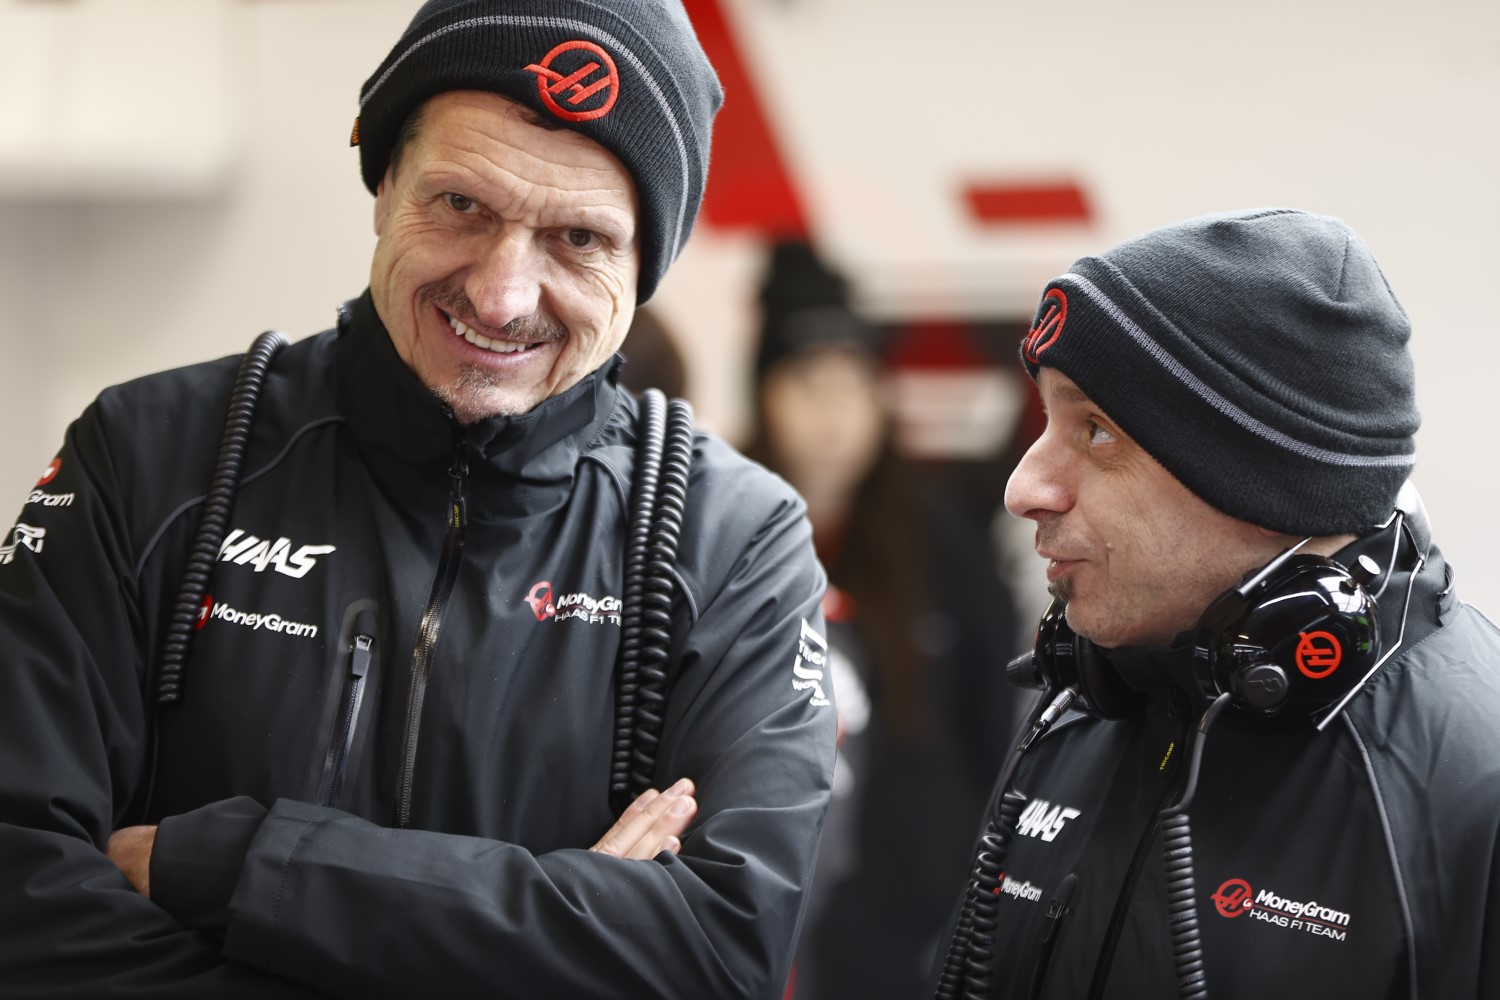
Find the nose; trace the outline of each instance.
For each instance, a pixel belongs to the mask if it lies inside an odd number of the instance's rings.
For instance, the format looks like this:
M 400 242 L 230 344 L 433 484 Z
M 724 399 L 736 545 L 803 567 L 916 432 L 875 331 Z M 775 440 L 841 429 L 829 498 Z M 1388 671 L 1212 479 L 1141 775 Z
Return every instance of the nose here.
M 544 260 L 541 250 L 534 245 L 531 234 L 522 227 L 508 227 L 496 234 L 465 280 L 465 291 L 481 323 L 492 328 L 503 327 L 512 320 L 532 315 L 538 311 L 542 296 Z
M 1051 515 L 1061 514 L 1072 508 L 1075 498 L 1075 492 L 1067 472 L 1066 457 L 1049 427 L 1031 446 L 1021 458 L 1008 480 L 1005 492 L 1005 505 L 1008 512 L 1017 517 L 1040 521 Z

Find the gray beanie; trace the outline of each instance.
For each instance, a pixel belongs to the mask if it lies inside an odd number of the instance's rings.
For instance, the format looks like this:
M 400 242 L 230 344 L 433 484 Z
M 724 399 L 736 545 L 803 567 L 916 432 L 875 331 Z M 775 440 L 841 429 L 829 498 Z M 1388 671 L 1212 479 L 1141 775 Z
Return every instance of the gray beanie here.
M 702 201 L 709 159 L 712 121 L 723 100 L 721 87 L 679 0 L 428 0 L 361 92 L 360 112 L 350 143 L 360 148 L 362 176 L 373 194 L 380 183 L 402 124 L 426 99 L 451 90 L 484 90 L 510 97 L 563 127 L 582 133 L 612 152 L 632 175 L 640 204 L 643 257 L 636 298 L 645 303 L 689 237 Z
M 1272 530 L 1316 536 L 1362 531 L 1385 520 L 1414 464 L 1414 435 L 1421 421 L 1414 402 L 1414 369 L 1409 349 L 1410 323 L 1368 247 L 1336 218 L 1283 209 L 1266 209 L 1205 216 L 1148 232 L 1096 256 L 1083 258 L 1048 285 L 1020 354 L 1033 379 L 1044 364 L 1068 376 L 1139 444 L 1197 496 L 1227 514 Z

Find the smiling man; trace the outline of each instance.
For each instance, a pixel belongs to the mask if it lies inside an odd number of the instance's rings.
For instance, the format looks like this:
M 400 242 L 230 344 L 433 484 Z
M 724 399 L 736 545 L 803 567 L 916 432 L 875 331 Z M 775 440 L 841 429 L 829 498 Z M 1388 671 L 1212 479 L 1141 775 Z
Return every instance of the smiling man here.
M 1418 423 L 1408 318 L 1366 245 L 1338 219 L 1275 208 L 1208 216 L 1161 228 L 1079 261 L 1048 285 L 1020 354 L 1047 414 L 1045 428 L 1014 469 L 1004 498 L 1010 514 L 1032 521 L 1054 604 L 1040 624 L 1034 651 L 1010 664 L 1013 678 L 1046 689 L 1032 730 L 999 780 L 935 984 L 938 997 L 1500 997 L 1500 766 L 1493 735 L 1500 722 L 1500 631 L 1460 600 L 1409 478 Z
M 225 409 L 255 382 L 233 357 L 108 389 L 73 426 L 12 534 L 24 541 L 0 569 L 0 857 L 0 996 L 773 997 L 784 986 L 831 785 L 836 717 L 820 681 L 823 573 L 814 556 L 803 504 L 785 484 L 701 432 L 676 447 L 692 461 L 684 479 L 651 478 L 645 405 L 619 386 L 620 350 L 637 304 L 649 298 L 690 233 L 702 194 L 719 86 L 678 0 L 430 0 L 363 88 L 355 135 L 378 238 L 368 291 L 340 307 L 336 329 L 298 341 L 267 361 L 252 422 L 239 409 L 220 449 Z M 654 491 L 677 502 L 676 560 L 656 528 L 648 570 L 626 565 L 633 506 Z M 242 473 L 229 508 L 203 495 L 237 453 Z M 653 619 L 629 596 L 659 582 Z M 179 597 L 191 553 L 202 597 Z M 198 521 L 224 529 L 205 550 Z

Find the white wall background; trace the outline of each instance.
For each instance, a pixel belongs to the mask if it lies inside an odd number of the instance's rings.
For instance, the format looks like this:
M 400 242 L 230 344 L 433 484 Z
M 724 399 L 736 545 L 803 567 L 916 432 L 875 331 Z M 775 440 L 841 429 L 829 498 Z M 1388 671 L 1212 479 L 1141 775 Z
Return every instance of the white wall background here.
M 1498 477 L 1484 408 L 1500 353 L 1491 296 L 1500 268 L 1500 11 L 1494 0 L 1262 0 L 1258 3 L 945 0 L 727 0 L 823 246 L 858 280 L 861 297 L 876 311 L 933 299 L 1028 314 L 1040 284 L 1075 258 L 1149 227 L 1210 210 L 1277 204 L 1341 215 L 1370 243 L 1414 321 L 1422 414 L 1417 479 L 1469 600 L 1500 612 L 1500 577 L 1485 571 L 1500 555 L 1500 539 L 1488 528 Z M 335 304 L 363 288 L 371 246 L 370 207 L 347 138 L 360 86 L 417 7 L 415 0 L 0 0 L 0 495 L 18 504 L 56 449 L 65 426 L 102 386 L 162 368 L 241 351 L 259 331 L 276 326 L 297 338 L 330 326 Z M 733 436 L 743 421 L 743 376 L 760 248 L 746 235 L 700 231 L 656 298 L 661 311 L 685 338 L 702 421 Z M 969 222 L 956 192 L 965 180 L 1078 179 L 1097 209 L 1093 225 L 985 232 Z

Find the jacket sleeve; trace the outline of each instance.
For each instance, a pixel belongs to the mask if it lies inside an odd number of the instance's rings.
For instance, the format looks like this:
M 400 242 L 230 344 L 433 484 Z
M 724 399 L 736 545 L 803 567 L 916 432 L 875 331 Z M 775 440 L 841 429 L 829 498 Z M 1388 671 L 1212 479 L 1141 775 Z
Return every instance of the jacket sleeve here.
M 122 822 L 145 773 L 147 715 L 142 700 L 143 637 L 148 631 L 134 588 L 134 553 L 97 406 L 71 427 L 63 449 L 0 544 L 0 704 L 0 997 L 287 997 L 315 995 L 299 986 L 226 962 L 215 939 L 184 927 L 133 888 L 104 852 L 111 832 Z
M 831 785 L 836 721 L 821 676 L 819 600 L 826 580 L 814 557 L 801 505 L 789 496 L 735 549 L 716 551 L 725 538 L 700 538 L 679 562 L 713 559 L 733 567 L 678 640 L 679 680 L 671 696 L 657 773 L 665 783 L 685 774 L 695 780 L 700 809 L 678 855 L 660 854 L 654 862 L 627 861 L 577 848 L 536 855 L 506 843 L 433 832 L 385 829 L 344 813 L 287 800 L 277 802 L 252 843 L 231 906 L 225 953 L 249 965 L 346 997 L 470 996 L 497 997 L 777 997 L 785 983 Z

